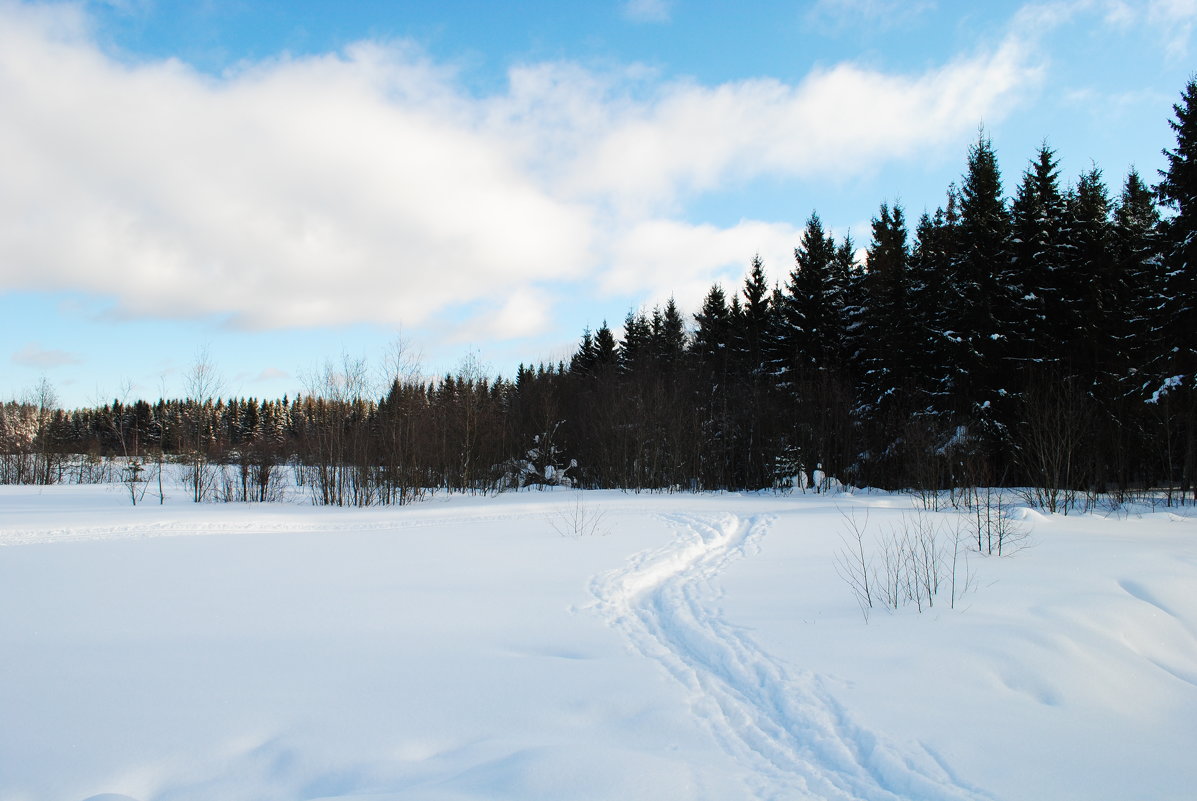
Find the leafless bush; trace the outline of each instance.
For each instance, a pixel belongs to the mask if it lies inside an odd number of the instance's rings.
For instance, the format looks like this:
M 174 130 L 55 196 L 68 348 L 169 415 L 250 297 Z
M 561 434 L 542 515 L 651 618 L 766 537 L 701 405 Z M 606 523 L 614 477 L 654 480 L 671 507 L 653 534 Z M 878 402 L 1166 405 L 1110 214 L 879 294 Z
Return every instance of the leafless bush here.
M 126 457 L 120 471 L 121 480 L 129 494 L 132 505 L 136 505 L 143 500 L 149 485 L 148 477 L 146 475 L 146 463 L 139 457 Z
M 934 599 L 938 595 L 944 571 L 945 549 L 941 542 L 940 529 L 927 515 L 903 516 L 901 537 L 909 588 L 909 596 L 920 610 L 934 606 Z
M 70 465 L 70 473 L 73 483 L 80 484 L 105 484 L 112 482 L 112 466 L 110 461 L 106 460 L 94 451 L 75 456 Z
M 218 486 L 219 475 L 212 465 L 210 457 L 214 435 L 213 431 L 215 418 L 213 400 L 221 391 L 222 382 L 205 346 L 200 350 L 186 378 L 188 398 L 186 405 L 186 429 L 182 431 L 187 469 L 183 482 L 191 491 L 193 500 L 198 503 L 209 499 Z
M 285 496 L 281 476 L 283 470 L 276 455 L 267 455 L 261 452 L 232 453 L 232 464 L 218 466 L 215 497 L 219 502 L 271 502 L 283 500 Z
M 593 509 L 584 501 L 584 491 L 579 489 L 571 492 L 573 496 L 572 502 L 560 507 L 549 520 L 550 525 L 560 536 L 574 538 L 608 533 L 603 526 L 605 512 Z
M 905 457 L 910 486 L 907 490 L 921 505 L 924 510 L 938 511 L 944 503 L 944 489 L 950 482 L 949 446 L 944 444 L 954 441 L 932 421 L 921 417 L 914 417 L 905 423 L 900 448 Z
M 990 555 L 1002 555 L 1011 553 L 1025 547 L 1029 535 L 1026 527 L 1013 518 L 1011 505 L 1002 490 L 989 487 L 972 487 L 967 490 L 965 508 L 968 514 L 968 530 L 978 552 Z
M 185 466 L 185 471 L 182 477 L 182 483 L 190 491 L 193 501 L 198 503 L 211 500 L 219 487 L 220 473 L 217 466 L 210 461 L 207 448 L 192 448 L 181 456 L 181 461 Z
M 867 515 L 863 521 L 854 515 L 843 514 L 846 526 L 841 548 L 836 555 L 836 571 L 849 587 L 867 623 L 872 609 L 878 606 L 892 611 L 912 605 L 920 612 L 933 607 L 944 590 L 948 590 L 950 607 L 954 608 L 960 597 L 974 587 L 974 579 L 961 543 L 965 541 L 962 526 L 937 519 L 922 509 L 902 515 L 873 546 L 872 554 L 866 547 Z
M 1093 486 L 1093 421 L 1096 413 L 1088 396 L 1075 378 L 1049 373 L 1033 377 L 1024 398 L 1021 427 L 1017 430 L 1015 456 L 1027 475 L 1031 477 L 1033 486 L 1027 492 L 1028 503 L 1051 513 L 1067 513 L 1076 505 L 1079 488 Z
M 317 399 L 308 412 L 303 473 L 314 504 L 325 506 L 369 506 L 379 502 L 376 479 L 379 467 L 373 463 L 365 423 L 377 407 L 370 398 L 369 374 L 365 360 L 343 354 L 340 364 L 326 362 L 320 372 L 307 378 L 309 396 Z
M 835 566 L 838 574 L 849 586 L 861 610 L 862 615 L 867 622 L 874 603 L 873 595 L 874 589 L 870 582 L 870 565 L 865 553 L 864 537 L 868 521 L 868 513 L 866 508 L 863 521 L 859 519 L 854 511 L 850 513 L 841 510 L 840 514 L 844 521 L 846 530 L 841 534 L 842 547 L 836 554 Z

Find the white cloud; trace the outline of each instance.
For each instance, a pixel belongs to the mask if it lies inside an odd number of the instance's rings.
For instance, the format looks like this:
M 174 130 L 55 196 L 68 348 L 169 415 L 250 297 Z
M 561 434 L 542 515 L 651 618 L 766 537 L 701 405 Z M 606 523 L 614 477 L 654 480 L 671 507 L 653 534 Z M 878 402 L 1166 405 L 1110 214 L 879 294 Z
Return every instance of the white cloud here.
M 1065 22 L 1080 12 L 1098 12 L 1106 24 L 1122 29 L 1137 25 L 1146 25 L 1155 32 L 1168 56 L 1175 61 L 1184 60 L 1189 54 L 1193 33 L 1193 24 L 1197 23 L 1197 0 L 1143 0 L 1136 2 L 1125 0 L 1056 0 L 1051 2 L 1040 2 L 1021 8 L 1019 16 L 1023 21 L 1054 25 Z
M 570 178 L 580 193 L 615 198 L 634 215 L 677 200 L 678 196 L 760 176 L 840 177 L 869 172 L 885 161 L 909 158 L 922 151 L 939 148 L 974 130 L 979 120 L 1002 117 L 1040 76 L 1019 39 L 1009 38 L 996 50 L 917 75 L 893 75 L 847 63 L 812 73 L 797 86 L 764 77 L 711 87 L 679 83 L 664 87 L 654 102 L 625 108 L 614 123 L 595 143 L 592 158 L 577 160 Z
M 1124 0 L 1109 0 L 1105 4 L 1103 11 L 1105 21 L 1109 24 L 1121 26 L 1124 26 L 1132 22 L 1134 18 L 1134 9 Z
M 623 5 L 623 12 L 626 17 L 637 22 L 666 22 L 670 20 L 672 1 L 668 0 L 626 0 Z
M 866 24 L 883 27 L 908 20 L 934 9 L 937 4 L 932 0 L 817 0 L 808 13 L 808 18 L 817 22 L 829 22 L 838 26 Z
M 292 376 L 285 371 L 278 368 L 268 367 L 257 372 L 247 371 L 240 372 L 234 375 L 232 379 L 233 383 L 262 383 L 291 378 Z
M 47 369 L 70 365 L 79 364 L 83 361 L 76 355 L 60 349 L 47 349 L 35 342 L 30 342 L 11 355 L 11 361 L 15 364 L 28 367 Z
M 490 299 L 482 312 L 463 325 L 456 326 L 456 330 L 449 335 L 452 340 L 458 342 L 500 341 L 538 335 L 546 331 L 549 325 L 552 301 L 548 294 L 534 287 L 519 287 L 503 296 Z
M 1153 18 L 1168 20 L 1192 19 L 1197 16 L 1197 0 L 1152 0 L 1149 4 L 1149 15 Z
M 448 324 L 463 307 L 483 310 L 460 328 L 491 338 L 528 336 L 549 326 L 554 286 L 594 283 L 605 292 L 700 293 L 719 275 L 741 276 L 751 255 L 793 248 L 790 227 L 749 221 L 724 229 L 671 220 L 695 194 L 764 176 L 842 176 L 869 172 L 888 160 L 915 158 L 970 137 L 979 119 L 999 119 L 1039 77 L 1026 47 L 1013 35 L 997 48 L 919 74 L 893 75 L 847 63 L 819 71 L 795 85 L 765 78 L 711 86 L 661 80 L 643 67 L 599 73 L 565 62 L 512 68 L 507 91 L 480 100 L 461 87 L 453 74 L 406 45 L 357 44 L 340 53 L 251 64 L 220 78 L 207 77 L 174 60 L 125 65 L 107 57 L 88 35 L 87 19 L 74 6 L 26 6 L 0 4 L 0 289 L 74 290 L 114 298 L 120 316 L 218 316 L 251 329 L 364 322 L 411 326 Z
M 611 294 L 644 294 L 651 303 L 661 303 L 672 295 L 683 309 L 697 309 L 712 283 L 720 282 L 729 294 L 738 291 L 755 253 L 760 255 L 771 283 L 784 281 L 793 266 L 793 249 L 802 231 L 787 224 L 744 221 L 731 228 L 689 224 L 670 220 L 652 220 L 635 225 L 619 242 L 614 250 L 611 269 L 604 277 L 602 288 Z
M 279 368 L 269 367 L 264 369 L 259 373 L 251 378 L 253 382 L 265 382 L 292 378 L 289 373 Z
M 1164 31 L 1167 52 L 1173 59 L 1182 59 L 1188 56 L 1194 28 L 1194 23 L 1197 19 L 1197 0 L 1152 0 L 1148 7 L 1148 21 Z
M 249 328 L 342 323 L 356 320 L 421 322 L 446 304 L 485 297 L 505 285 L 579 271 L 588 264 L 590 225 L 586 208 L 551 196 L 523 173 L 501 140 L 474 129 L 471 111 L 435 71 L 398 49 L 360 44 L 343 55 L 268 63 L 221 81 L 207 80 L 174 61 L 130 68 L 111 62 L 87 42 L 58 37 L 60 18 L 16 13 L 6 6 L 10 24 L 0 26 L 0 137 L 6 156 L 0 199 L 0 242 L 6 286 L 50 289 L 68 287 L 116 295 L 121 313 L 140 316 L 227 314 Z

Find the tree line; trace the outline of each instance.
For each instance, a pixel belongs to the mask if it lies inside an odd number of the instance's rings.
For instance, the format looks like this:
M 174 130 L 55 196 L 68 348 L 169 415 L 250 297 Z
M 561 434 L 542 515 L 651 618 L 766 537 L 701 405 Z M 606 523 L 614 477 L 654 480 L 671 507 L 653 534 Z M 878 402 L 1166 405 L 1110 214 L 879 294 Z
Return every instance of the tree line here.
M 940 207 L 909 224 L 901 204 L 881 204 L 860 260 L 855 242 L 830 236 L 816 212 L 808 218 L 786 281 L 770 287 L 759 256 L 734 291 L 714 285 L 690 320 L 674 304 L 629 313 L 617 335 L 607 323 L 586 332 L 569 360 L 519 368 L 514 378 L 491 378 L 468 368 L 432 381 L 397 375 L 381 398 L 369 395 L 358 363 L 329 368 L 309 393 L 293 400 L 221 399 L 199 390 L 184 398 L 61 411 L 44 401 L 6 404 L 0 412 L 0 482 L 52 482 L 89 469 L 77 454 L 183 461 L 196 498 L 270 499 L 286 466 L 318 504 L 403 503 L 432 488 L 477 491 L 539 483 L 646 490 L 758 489 L 835 480 L 852 485 L 936 491 L 967 486 L 1033 486 L 1049 508 L 1078 493 L 1122 493 L 1160 487 L 1173 499 L 1194 498 L 1197 467 L 1197 291 L 1197 82 L 1188 83 L 1170 121 L 1177 140 L 1154 187 L 1132 169 L 1113 193 L 1096 166 L 1065 186 L 1053 149 L 1042 145 L 1007 196 L 993 143 L 982 133 L 969 149 L 965 173 Z

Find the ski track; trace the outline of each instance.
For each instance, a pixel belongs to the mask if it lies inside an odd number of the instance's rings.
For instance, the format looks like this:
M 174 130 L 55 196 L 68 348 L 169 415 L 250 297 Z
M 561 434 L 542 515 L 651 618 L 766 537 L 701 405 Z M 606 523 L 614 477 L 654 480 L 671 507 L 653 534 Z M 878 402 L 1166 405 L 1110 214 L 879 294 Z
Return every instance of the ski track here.
M 65 542 L 86 542 L 246 534 L 314 533 L 321 534 L 383 532 L 426 528 L 445 525 L 442 517 L 428 516 L 421 518 L 307 522 L 296 519 L 240 521 L 210 521 L 164 520 L 128 523 L 106 526 L 75 526 L 56 528 L 0 528 L 0 547 Z M 553 519 L 556 513 L 513 512 L 506 514 L 481 514 L 457 515 L 455 521 L 468 524 L 482 524 L 514 520 Z
M 737 559 L 756 553 L 772 518 L 758 517 L 743 520 L 731 515 L 717 519 L 675 514 L 666 518 L 678 531 L 673 543 L 634 557 L 627 566 L 597 577 L 591 585 L 598 613 L 626 638 L 633 650 L 656 661 L 690 693 L 694 713 L 705 723 L 723 748 L 751 772 L 747 782 L 756 799 L 801 799 L 871 801 L 919 800 L 952 801 L 991 799 L 991 795 L 960 782 L 933 752 L 921 747 L 903 749 L 854 723 L 813 672 L 791 670 L 762 650 L 745 631 L 727 622 L 716 604 L 722 592 L 714 581 L 726 566 Z

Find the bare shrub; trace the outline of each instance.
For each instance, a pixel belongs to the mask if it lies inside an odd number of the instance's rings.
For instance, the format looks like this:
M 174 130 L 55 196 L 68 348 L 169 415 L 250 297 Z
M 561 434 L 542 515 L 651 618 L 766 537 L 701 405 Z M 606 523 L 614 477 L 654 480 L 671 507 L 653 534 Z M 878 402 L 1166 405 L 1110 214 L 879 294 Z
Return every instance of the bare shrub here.
M 836 571 L 849 587 L 867 623 L 872 609 L 878 606 L 892 611 L 912 605 L 920 612 L 933 608 L 944 589 L 948 591 L 950 608 L 954 608 L 961 596 L 973 588 L 975 581 L 962 544 L 968 540 L 959 518 L 938 519 L 920 508 L 911 513 L 904 513 L 877 541 L 866 546 L 868 517 L 862 521 L 853 514 L 840 513 L 846 522 L 841 546 L 835 557 Z
M 972 487 L 967 490 L 965 509 L 968 513 L 968 529 L 978 552 L 990 555 L 1005 555 L 1025 547 L 1028 536 L 1028 529 L 1013 517 L 1013 509 L 1005 493 L 992 487 Z
M 560 536 L 574 538 L 608 533 L 604 527 L 605 512 L 593 509 L 584 501 L 584 490 L 572 490 L 573 498 L 572 502 L 560 507 L 549 520 L 550 525 Z
M 854 511 L 850 513 L 841 510 L 840 514 L 844 521 L 846 529 L 841 535 L 842 548 L 837 551 L 835 564 L 838 575 L 847 583 L 860 608 L 866 624 L 874 603 L 873 595 L 874 589 L 870 582 L 870 565 L 864 549 L 864 537 L 868 521 L 868 513 L 866 508 L 863 521 L 859 520 Z
M 120 472 L 121 480 L 129 494 L 132 505 L 136 506 L 144 497 L 149 485 L 148 479 L 144 474 L 146 470 L 145 462 L 139 457 L 134 456 L 125 458 Z
M 193 501 L 198 503 L 208 500 L 217 489 L 220 477 L 211 462 L 210 454 L 213 448 L 215 419 L 214 400 L 221 390 L 222 382 L 209 355 L 208 349 L 204 347 L 197 354 L 196 359 L 186 376 L 187 398 L 185 405 L 185 429 L 180 432 L 183 443 L 183 458 L 186 468 L 184 483 L 191 490 Z
M 947 443 L 952 439 L 931 420 L 924 417 L 913 417 L 905 423 L 901 444 L 901 450 L 905 459 L 910 485 L 907 491 L 928 511 L 938 511 L 944 503 L 944 487 L 950 483 L 950 464 Z
M 1015 440 L 1015 456 L 1033 485 L 1027 492 L 1027 502 L 1050 513 L 1066 513 L 1076 505 L 1079 488 L 1093 485 L 1092 431 L 1095 412 L 1089 398 L 1076 379 L 1050 373 L 1034 376 L 1025 395 L 1020 425 Z

